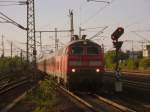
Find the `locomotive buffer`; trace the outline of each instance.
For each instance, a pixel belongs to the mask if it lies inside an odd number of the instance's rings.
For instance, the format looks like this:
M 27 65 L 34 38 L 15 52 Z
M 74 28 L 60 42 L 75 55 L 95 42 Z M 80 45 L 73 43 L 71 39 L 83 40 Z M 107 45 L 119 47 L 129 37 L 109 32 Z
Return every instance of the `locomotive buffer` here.
M 115 91 L 118 92 L 122 92 L 123 88 L 122 90 L 121 74 L 121 71 L 119 70 L 121 70 L 119 66 L 119 58 L 118 60 L 119 51 L 123 43 L 123 41 L 118 41 L 119 37 L 124 33 L 124 28 L 120 27 L 119 27 L 112 33 L 111 38 L 113 41 L 114 48 L 117 50 L 115 50 L 116 52 L 116 60 L 115 75 L 116 80 L 115 83 Z

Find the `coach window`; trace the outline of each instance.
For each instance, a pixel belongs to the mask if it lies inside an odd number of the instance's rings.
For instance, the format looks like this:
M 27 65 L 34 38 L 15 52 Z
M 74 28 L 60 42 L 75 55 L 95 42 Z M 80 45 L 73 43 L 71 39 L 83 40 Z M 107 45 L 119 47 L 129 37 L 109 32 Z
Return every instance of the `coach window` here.
M 97 47 L 87 47 L 87 54 L 90 55 L 95 55 L 99 54 L 99 48 Z
M 83 53 L 83 47 L 72 47 L 72 51 L 71 49 L 73 55 L 82 55 Z

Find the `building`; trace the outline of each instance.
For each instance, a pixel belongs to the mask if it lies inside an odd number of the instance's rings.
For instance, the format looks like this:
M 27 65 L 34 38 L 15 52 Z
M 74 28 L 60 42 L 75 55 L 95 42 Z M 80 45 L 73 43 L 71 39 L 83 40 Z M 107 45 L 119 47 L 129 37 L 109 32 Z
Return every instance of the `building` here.
M 145 45 L 143 49 L 143 57 L 149 57 L 150 55 L 150 45 Z
M 142 51 L 126 51 L 127 54 L 129 58 L 133 59 L 137 59 L 142 57 Z

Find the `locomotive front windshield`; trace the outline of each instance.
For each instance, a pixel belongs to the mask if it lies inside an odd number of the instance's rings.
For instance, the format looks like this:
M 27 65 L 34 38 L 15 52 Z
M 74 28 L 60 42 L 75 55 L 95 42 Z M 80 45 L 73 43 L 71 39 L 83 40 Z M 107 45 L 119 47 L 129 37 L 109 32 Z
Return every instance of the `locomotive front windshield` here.
M 83 53 L 83 47 L 72 47 L 71 53 L 74 55 L 82 55 Z
M 85 50 L 87 55 L 98 55 L 100 51 L 98 50 L 101 50 L 97 47 L 90 46 L 88 47 L 72 47 L 71 50 L 71 54 L 74 55 L 84 55 L 85 54 L 84 51 Z
M 97 47 L 87 47 L 87 54 L 90 55 L 98 55 L 99 53 L 99 48 Z

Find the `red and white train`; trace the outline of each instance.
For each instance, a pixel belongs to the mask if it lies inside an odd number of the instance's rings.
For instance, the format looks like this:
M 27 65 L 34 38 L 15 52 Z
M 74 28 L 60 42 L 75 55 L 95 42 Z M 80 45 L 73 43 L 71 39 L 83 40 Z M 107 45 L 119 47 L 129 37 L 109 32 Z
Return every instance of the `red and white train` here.
M 99 88 L 102 86 L 102 79 L 104 71 L 104 52 L 102 47 L 96 43 L 90 40 L 84 38 L 80 39 L 76 36 L 75 36 L 70 43 L 56 52 L 51 54 L 48 56 L 44 57 L 38 61 L 38 69 L 49 74 L 56 79 L 57 79 L 58 83 L 60 83 L 67 87 L 67 88 L 72 89 L 91 90 Z

